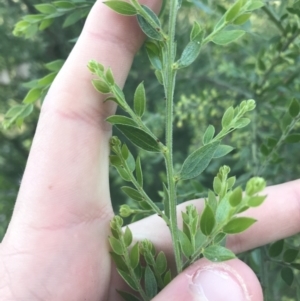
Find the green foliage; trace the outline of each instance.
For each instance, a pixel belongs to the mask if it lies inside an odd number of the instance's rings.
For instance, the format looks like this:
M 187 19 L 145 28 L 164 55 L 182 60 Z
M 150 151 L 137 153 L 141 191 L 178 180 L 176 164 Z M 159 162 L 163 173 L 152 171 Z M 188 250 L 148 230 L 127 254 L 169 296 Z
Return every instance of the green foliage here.
M 166 71 L 166 59 L 171 55 L 165 50 L 170 32 L 165 32 L 166 12 L 160 19 L 147 7 L 141 5 L 136 1 L 108 1 L 104 3 L 123 15 L 136 15 L 141 28 L 148 37 L 145 55 L 141 52 L 138 57 L 124 93 L 116 84 L 111 69 L 106 69 L 99 63 L 91 61 L 88 66 L 95 77 L 93 83 L 100 93 L 109 93 L 106 101 L 115 101 L 127 116 L 113 115 L 106 120 L 114 125 L 134 144 L 147 151 L 138 153 L 114 136 L 111 141 L 111 165 L 116 169 L 112 171 L 112 195 L 115 196 L 123 179 L 130 184 L 121 190 L 129 203 L 120 207 L 120 216 L 138 219 L 156 212 L 169 226 L 175 206 L 170 205 L 170 200 L 183 200 L 205 197 L 205 209 L 200 215 L 194 207 L 188 207 L 183 214 L 183 231 L 178 230 L 178 249 L 176 253 L 183 268 L 203 256 L 213 261 L 223 261 L 234 257 L 231 251 L 224 248 L 227 234 L 236 233 L 247 229 L 255 220 L 236 216 L 240 212 L 261 205 L 266 196 L 257 194 L 265 187 L 265 181 L 256 176 L 264 176 L 270 185 L 296 178 L 300 171 L 298 162 L 299 142 L 299 66 L 299 28 L 300 7 L 298 1 L 286 1 L 268 2 L 243 0 L 239 1 L 183 1 L 178 14 L 181 24 L 176 33 L 177 55 L 173 57 L 172 72 L 178 72 L 175 107 L 174 149 L 170 148 L 162 131 L 164 120 L 170 118 L 167 113 L 159 115 L 155 112 L 162 112 L 166 104 L 163 100 L 163 89 L 169 85 L 170 71 Z M 0 164 L 0 192 L 4 197 L 0 204 L 3 233 L 10 214 L 19 179 L 27 156 L 37 112 L 52 82 L 62 65 L 68 51 L 57 53 L 45 58 L 43 49 L 35 60 L 41 66 L 41 61 L 52 61 L 45 65 L 48 74 L 40 67 L 33 71 L 31 77 L 38 78 L 17 89 L 8 90 L 0 85 L 1 95 L 9 95 L 1 103 L 3 112 L 8 111 L 2 119 L 5 128 L 11 127 L 11 134 L 1 133 Z M 171 281 L 171 274 L 167 267 L 165 255 L 161 252 L 155 253 L 150 242 L 131 243 L 130 229 L 122 230 L 122 222 L 116 217 L 112 223 L 111 254 L 123 279 L 135 290 L 143 293 L 142 300 L 149 300 Z M 47 49 L 64 49 L 65 41 L 78 36 L 80 31 L 79 20 L 84 19 L 91 7 L 92 1 L 60 1 L 38 4 L 33 1 L 22 20 L 15 26 L 15 35 L 31 38 L 34 46 L 37 31 L 43 31 L 48 37 L 42 44 L 39 36 L 37 45 L 46 45 Z M 268 250 L 262 249 L 247 255 L 246 261 L 253 265 L 265 288 L 265 299 L 270 300 L 283 296 L 280 300 L 295 299 L 299 273 L 298 242 L 296 238 L 273 243 Z M 13 75 L 14 65 L 23 62 L 41 46 L 33 50 L 23 57 L 18 53 L 13 55 L 20 58 L 15 62 L 12 54 L 3 60 L 0 54 L 0 70 L 8 69 Z M 124 300 L 141 300 L 130 293 L 119 291 Z M 146 54 L 155 72 L 140 68 L 141 63 L 145 66 Z M 169 165 L 168 153 L 174 155 L 174 170 Z M 22 127 L 22 135 L 18 137 L 12 124 Z M 7 148 L 12 153 L 12 166 L 8 164 Z M 54 47 L 50 42 L 54 33 L 54 40 L 64 41 Z M 70 32 L 68 37 L 58 36 L 63 34 L 61 27 Z M 230 165 L 235 177 L 228 177 L 230 169 L 224 165 Z M 165 159 L 168 171 L 162 171 L 162 163 Z M 142 257 L 145 264 L 142 269 L 137 268 Z M 172 189 L 172 174 L 177 190 Z M 72 35 L 70 26 L 78 28 Z M 140 83 L 142 78 L 146 80 L 145 85 Z M 3 13 L 6 19 L 11 13 Z M 147 276 L 147 287 L 143 285 Z M 23 104 L 17 104 L 23 98 Z M 257 110 L 252 111 L 257 104 Z

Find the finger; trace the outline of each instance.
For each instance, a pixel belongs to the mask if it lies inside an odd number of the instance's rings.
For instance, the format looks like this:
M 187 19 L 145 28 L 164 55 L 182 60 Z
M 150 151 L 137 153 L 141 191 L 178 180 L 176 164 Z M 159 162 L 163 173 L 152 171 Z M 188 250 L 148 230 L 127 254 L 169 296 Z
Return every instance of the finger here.
M 55 221 L 58 227 L 64 223 L 73 223 L 102 219 L 111 215 L 108 180 L 108 163 L 110 130 L 104 120 L 116 108 L 110 103 L 103 104 L 103 97 L 92 88 L 91 81 L 91 75 L 87 68 L 88 61 L 94 59 L 112 68 L 117 83 L 122 87 L 127 76 L 134 55 L 140 46 L 144 38 L 137 24 L 135 17 L 127 17 L 119 15 L 108 8 L 99 0 L 92 9 L 77 43 L 59 74 L 55 80 L 45 100 L 23 179 L 15 211 L 14 217 L 23 218 L 29 223 L 33 222 L 37 226 L 47 226 Z M 157 10 L 159 1 L 144 0 L 146 4 Z
M 259 207 L 247 210 L 244 215 L 257 219 L 258 221 L 246 231 L 237 235 L 228 235 L 227 246 L 236 253 L 238 253 L 287 237 L 294 235 L 300 232 L 300 180 L 290 182 L 269 187 L 261 194 L 266 194 L 267 197 L 263 204 Z M 160 217 L 156 216 L 151 216 L 141 221 L 131 224 L 130 227 L 136 240 L 149 239 L 155 244 L 158 250 L 164 250 L 168 255 L 172 254 L 172 245 L 168 227 Z M 200 213 L 203 207 L 203 200 L 195 200 L 184 203 L 178 206 L 178 224 L 182 225 L 181 213 L 187 205 L 194 204 Z
M 212 263 L 205 260 L 200 260 L 191 266 L 179 275 L 160 293 L 152 301 L 160 301 L 167 300 L 180 301 L 191 300 L 196 301 L 200 300 L 211 301 L 248 301 L 252 300 L 259 301 L 263 300 L 262 290 L 258 280 L 254 273 L 248 266 L 238 259 L 222 263 Z

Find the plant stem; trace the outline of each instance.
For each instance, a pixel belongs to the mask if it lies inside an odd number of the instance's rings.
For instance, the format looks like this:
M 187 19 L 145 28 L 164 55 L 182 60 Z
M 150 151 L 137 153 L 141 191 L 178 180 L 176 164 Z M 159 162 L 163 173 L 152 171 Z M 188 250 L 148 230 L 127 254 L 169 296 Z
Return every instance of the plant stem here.
M 169 22 L 168 31 L 169 37 L 166 43 L 166 52 L 167 50 L 166 60 L 164 68 L 164 84 L 166 100 L 166 144 L 167 150 L 164 154 L 166 166 L 169 194 L 169 212 L 170 226 L 169 226 L 171 234 L 174 252 L 177 271 L 179 274 L 182 269 L 181 255 L 180 252 L 178 234 L 177 215 L 176 208 L 177 202 L 176 189 L 173 166 L 173 99 L 175 86 L 176 70 L 174 70 L 173 66 L 175 59 L 175 41 L 174 43 L 175 35 L 176 21 L 178 6 L 178 0 L 172 0 L 170 3 Z

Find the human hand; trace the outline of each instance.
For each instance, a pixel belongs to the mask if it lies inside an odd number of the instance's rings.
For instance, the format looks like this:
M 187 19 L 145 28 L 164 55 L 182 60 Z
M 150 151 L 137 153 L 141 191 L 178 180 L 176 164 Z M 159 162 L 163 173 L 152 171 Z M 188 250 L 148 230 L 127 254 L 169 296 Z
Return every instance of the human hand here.
M 122 86 L 127 76 L 134 55 L 144 38 L 136 23 L 135 18 L 123 17 L 111 11 L 98 1 L 93 8 L 82 33 L 69 58 L 54 82 L 44 103 L 11 223 L 0 247 L 0 300 L 7 300 L 88 301 L 117 301 L 121 300 L 114 289 L 125 287 L 110 259 L 107 238 L 109 234 L 109 221 L 113 215 L 109 194 L 108 171 L 109 140 L 111 133 L 111 128 L 104 119 L 115 111 L 114 103 L 103 103 L 103 97 L 92 88 L 91 76 L 86 66 L 90 59 L 94 59 L 112 68 L 117 82 Z M 161 293 L 154 300 L 176 300 L 192 299 L 199 300 L 199 280 L 203 286 L 208 285 L 207 295 L 218 291 L 222 293 L 222 299 L 216 297 L 207 299 L 225 301 L 226 296 L 233 301 L 233 285 L 237 283 L 237 294 L 243 294 L 243 286 L 255 301 L 262 300 L 261 289 L 252 271 L 240 261 L 234 260 L 220 265 L 212 264 L 205 261 L 199 261 L 181 274 Z M 269 197 L 261 207 L 248 213 L 260 221 L 244 234 L 233 236 L 229 239 L 229 247 L 238 252 L 299 232 L 299 181 L 269 188 Z M 133 224 L 131 228 L 136 239 L 149 238 L 155 243 L 158 249 L 163 249 L 171 258 L 172 252 L 167 229 L 159 217 L 151 217 L 141 222 Z M 159 1 L 142 1 L 157 11 L 159 7 Z M 229 280 L 213 278 L 216 274 L 223 276 L 226 271 Z M 202 202 L 195 202 L 200 209 Z M 213 274 L 212 270 L 222 272 Z M 278 229 L 277 224 L 284 225 Z

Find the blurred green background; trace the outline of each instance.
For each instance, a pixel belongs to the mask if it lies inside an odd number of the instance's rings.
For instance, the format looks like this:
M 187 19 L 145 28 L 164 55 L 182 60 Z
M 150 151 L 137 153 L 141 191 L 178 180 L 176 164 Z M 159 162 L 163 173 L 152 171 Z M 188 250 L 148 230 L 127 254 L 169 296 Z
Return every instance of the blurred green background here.
M 300 172 L 299 140 L 287 141 L 282 138 L 285 130 L 293 121 L 288 113 L 288 108 L 293 98 L 300 99 L 300 80 L 299 76 L 300 62 L 300 6 L 298 1 L 266 1 L 266 6 L 254 13 L 250 20 L 241 26 L 248 32 L 242 39 L 225 47 L 210 44 L 203 49 L 195 64 L 179 73 L 175 97 L 175 107 L 174 160 L 179 169 L 184 158 L 200 144 L 203 133 L 209 123 L 219 129 L 222 116 L 227 106 L 239 104 L 242 100 L 254 98 L 257 102 L 257 109 L 251 115 L 252 123 L 244 129 L 235 132 L 225 139 L 224 143 L 235 147 L 234 151 L 221 159 L 214 160 L 204 174 L 189 184 L 179 186 L 180 201 L 202 196 L 212 185 L 212 180 L 221 165 L 225 164 L 231 167 L 232 175 L 237 175 L 238 183 L 243 185 L 251 176 L 260 174 L 267 180 L 269 185 L 283 182 L 299 178 Z M 66 58 L 81 30 L 87 13 L 94 1 L 80 1 L 87 6 L 69 22 L 69 26 L 62 27 L 68 14 L 55 19 L 52 25 L 41 32 L 32 29 L 32 36 L 27 39 L 13 36 L 14 24 L 27 14 L 36 14 L 35 4 L 52 2 L 35 0 L 1 0 L 0 8 L 0 121 L 4 121 L 4 116 L 8 109 L 21 103 L 30 86 L 29 82 L 35 79 L 41 78 L 49 73 L 45 67 L 45 63 Z M 39 114 L 40 102 L 36 102 L 34 110 L 20 128 L 13 126 L 8 130 L 0 129 L 0 240 L 4 234 L 11 215 L 21 180 Z M 250 264 L 257 273 L 265 289 L 265 299 L 279 301 L 300 300 L 299 290 L 300 284 L 299 268 L 290 269 L 289 264 L 280 256 L 273 258 L 269 256 L 268 247 L 264 247 L 242 255 L 242 258 Z M 164 126 L 164 98 L 162 86 L 157 82 L 143 47 L 136 57 L 124 90 L 129 102 L 137 85 L 144 80 L 148 99 L 148 110 L 145 119 L 156 135 L 163 138 Z M 179 54 L 189 40 L 189 31 L 195 19 L 209 32 L 233 1 L 194 0 L 190 1 L 185 0 L 179 18 L 177 37 Z M 160 200 L 161 180 L 165 178 L 162 159 L 155 155 L 141 153 L 146 189 L 154 200 Z M 120 203 L 129 202 L 120 189 L 123 183 L 116 171 L 111 169 L 111 191 L 114 208 L 117 212 Z M 299 250 L 300 241 L 298 236 L 285 240 L 285 249 Z M 291 132 L 296 138 L 300 131 L 300 123 L 295 122 Z M 282 267 L 288 268 L 287 276 L 280 277 L 282 273 Z M 133 154 L 137 154 L 137 149 L 131 148 Z M 300 263 L 299 259 L 295 259 L 294 263 Z

